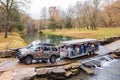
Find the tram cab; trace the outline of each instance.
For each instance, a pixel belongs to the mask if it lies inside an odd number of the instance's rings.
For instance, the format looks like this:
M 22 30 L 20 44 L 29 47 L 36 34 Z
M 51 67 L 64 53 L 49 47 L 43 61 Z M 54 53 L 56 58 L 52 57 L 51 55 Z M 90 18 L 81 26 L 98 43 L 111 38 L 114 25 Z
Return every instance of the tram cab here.
M 98 52 L 99 48 L 99 43 L 97 39 L 91 39 L 87 38 L 85 39 L 78 39 L 67 41 L 60 42 L 61 47 L 60 48 L 60 53 L 62 58 L 76 58 L 81 56 L 95 54 L 97 50 Z

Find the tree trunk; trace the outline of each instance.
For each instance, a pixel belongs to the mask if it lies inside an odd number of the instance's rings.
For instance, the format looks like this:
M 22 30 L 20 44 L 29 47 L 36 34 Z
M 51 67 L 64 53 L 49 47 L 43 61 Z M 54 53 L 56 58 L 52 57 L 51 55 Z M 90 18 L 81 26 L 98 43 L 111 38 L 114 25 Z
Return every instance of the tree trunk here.
M 86 24 L 87 29 L 89 30 L 89 25 Z
M 4 38 L 7 38 L 8 34 L 6 33 L 8 32 L 7 29 L 5 29 Z

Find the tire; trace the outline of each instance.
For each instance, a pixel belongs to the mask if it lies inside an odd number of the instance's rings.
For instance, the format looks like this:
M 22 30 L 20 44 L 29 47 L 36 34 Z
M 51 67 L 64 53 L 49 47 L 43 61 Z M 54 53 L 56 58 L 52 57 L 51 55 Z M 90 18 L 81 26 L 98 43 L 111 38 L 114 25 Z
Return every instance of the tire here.
M 92 52 L 90 50 L 89 54 L 92 55 Z
M 42 60 L 43 63 L 47 63 L 47 60 Z
M 24 61 L 20 59 L 19 60 L 20 63 Z
M 91 51 L 89 51 L 88 54 L 89 57 L 91 55 Z
M 27 65 L 32 63 L 32 56 L 28 56 L 24 59 L 24 63 L 27 64 Z
M 50 62 L 53 63 L 57 62 L 56 61 L 56 56 L 54 55 L 53 54 L 50 58 Z
M 93 55 L 95 55 L 95 51 L 94 50 L 92 51 Z

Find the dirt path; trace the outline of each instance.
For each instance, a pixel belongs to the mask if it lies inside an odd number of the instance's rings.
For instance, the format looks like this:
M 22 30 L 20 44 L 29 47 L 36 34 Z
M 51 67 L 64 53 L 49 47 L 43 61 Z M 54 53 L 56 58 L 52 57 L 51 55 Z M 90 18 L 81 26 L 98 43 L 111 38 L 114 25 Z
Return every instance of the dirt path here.
M 48 67 L 59 66 L 71 63 L 73 62 L 70 60 L 57 60 L 57 62 L 53 64 L 49 63 L 51 62 L 44 63 L 46 62 L 40 62 L 42 61 L 36 62 L 37 61 L 33 60 L 32 64 L 28 65 L 23 64 L 25 63 L 20 63 L 18 59 L 14 58 L 15 59 L 10 59 L 3 61 L 0 65 L 0 71 L 6 71 L 13 70 L 18 68 L 31 67 L 32 68 L 37 67 L 41 68 L 39 67 Z

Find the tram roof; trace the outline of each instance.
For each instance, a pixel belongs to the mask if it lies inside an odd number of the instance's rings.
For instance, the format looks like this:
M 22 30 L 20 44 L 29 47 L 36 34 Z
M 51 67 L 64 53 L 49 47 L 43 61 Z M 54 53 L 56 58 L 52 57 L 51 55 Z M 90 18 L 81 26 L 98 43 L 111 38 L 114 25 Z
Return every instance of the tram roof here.
M 86 38 L 84 39 L 78 39 L 67 41 L 63 41 L 59 43 L 65 45 L 78 44 L 82 44 L 88 42 L 95 42 L 99 40 L 95 39 Z

